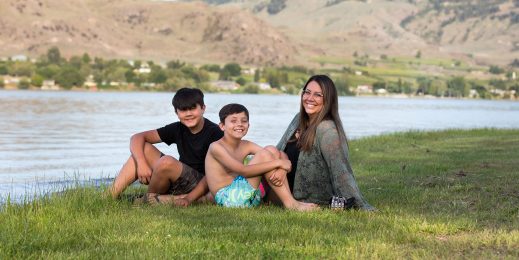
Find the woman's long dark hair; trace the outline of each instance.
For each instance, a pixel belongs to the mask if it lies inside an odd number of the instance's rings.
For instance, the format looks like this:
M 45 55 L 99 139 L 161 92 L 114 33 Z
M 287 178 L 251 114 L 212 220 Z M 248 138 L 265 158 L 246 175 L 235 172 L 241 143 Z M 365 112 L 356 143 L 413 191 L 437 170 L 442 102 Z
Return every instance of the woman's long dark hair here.
M 329 77 L 325 75 L 314 75 L 308 79 L 304 87 L 301 95 L 300 116 L 299 124 L 298 128 L 300 135 L 298 143 L 298 147 L 303 151 L 310 151 L 313 145 L 315 138 L 317 126 L 324 120 L 331 120 L 334 122 L 338 132 L 340 142 L 347 142 L 347 140 L 338 111 L 338 97 L 335 85 Z M 308 85 L 312 81 L 316 82 L 321 88 L 323 96 L 323 108 L 312 121 L 304 109 L 302 97 Z

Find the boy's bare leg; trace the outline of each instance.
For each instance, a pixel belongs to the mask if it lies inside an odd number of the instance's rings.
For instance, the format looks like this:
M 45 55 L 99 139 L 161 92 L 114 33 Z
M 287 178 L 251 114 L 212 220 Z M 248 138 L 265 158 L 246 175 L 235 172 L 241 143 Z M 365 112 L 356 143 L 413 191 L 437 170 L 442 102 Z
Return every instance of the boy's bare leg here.
M 158 198 L 161 203 L 172 203 L 176 200 L 179 199 L 184 198 L 189 194 L 170 195 L 172 194 L 165 194 L 163 195 L 158 195 Z M 209 192 L 195 201 L 198 203 L 215 203 L 213 195 Z
M 136 165 L 135 161 L 131 155 L 126 162 L 122 167 L 119 173 L 116 177 L 112 185 L 109 189 L 110 195 L 114 198 L 118 198 L 121 193 L 130 185 L 138 179 L 136 169 Z M 145 143 L 144 154 L 147 162 L 151 167 L 160 157 L 161 153 L 156 147 L 149 143 Z
M 162 156 L 153 166 L 153 173 L 150 182 L 148 186 L 147 197 L 148 202 L 152 204 L 172 204 L 176 198 L 180 198 L 181 195 L 175 195 L 167 194 L 169 191 L 171 183 L 175 182 L 181 175 L 183 166 L 181 162 L 174 158 L 170 156 Z
M 280 173 L 283 177 L 282 185 L 278 186 L 271 184 L 270 186 L 284 206 L 284 207 L 292 210 L 303 211 L 310 211 L 319 209 L 318 205 L 311 203 L 307 203 L 298 201 L 294 199 L 292 195 L 288 186 L 288 182 L 286 177 L 287 171 L 280 169 L 276 169 L 265 174 L 265 177 L 268 181 L 272 175 L 275 174 L 279 175 Z M 249 164 L 253 164 L 272 160 L 277 159 L 282 157 L 282 153 L 279 152 L 275 147 L 271 146 L 267 146 L 265 149 L 257 153 L 253 158 Z M 257 180 L 258 185 L 252 187 L 258 187 L 259 185 L 260 178 L 257 179 L 253 178 L 249 181 L 255 185 Z

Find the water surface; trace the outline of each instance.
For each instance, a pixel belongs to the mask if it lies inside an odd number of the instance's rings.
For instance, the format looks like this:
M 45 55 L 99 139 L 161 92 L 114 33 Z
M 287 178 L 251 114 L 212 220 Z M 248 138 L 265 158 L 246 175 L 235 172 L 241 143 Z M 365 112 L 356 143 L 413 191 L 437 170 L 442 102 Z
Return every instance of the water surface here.
M 133 133 L 156 128 L 177 120 L 171 105 L 172 93 L 69 92 L 21 91 L 0 91 L 0 199 L 9 195 L 16 197 L 43 191 L 75 180 L 111 178 L 116 175 L 121 165 L 129 155 L 129 138 Z M 368 136 L 411 130 L 431 130 L 455 128 L 479 128 L 484 127 L 507 128 L 519 128 L 519 102 L 478 100 L 428 99 L 406 99 L 366 97 L 339 97 L 340 115 L 349 138 L 353 139 Z M 262 145 L 276 144 L 290 121 L 299 109 L 299 97 L 287 95 L 252 95 L 206 94 L 205 100 L 207 107 L 205 116 L 214 122 L 218 121 L 217 111 L 228 102 L 240 103 L 249 108 L 251 127 L 246 138 Z M 178 156 L 175 147 L 159 144 L 158 148 L 167 154 Z

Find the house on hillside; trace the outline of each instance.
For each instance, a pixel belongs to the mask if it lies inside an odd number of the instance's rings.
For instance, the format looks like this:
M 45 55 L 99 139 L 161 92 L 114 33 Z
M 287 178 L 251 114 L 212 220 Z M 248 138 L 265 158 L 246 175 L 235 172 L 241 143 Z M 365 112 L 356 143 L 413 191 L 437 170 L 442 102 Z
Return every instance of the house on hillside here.
M 82 85 L 85 87 L 90 88 L 97 87 L 97 83 L 95 82 L 94 77 L 91 73 L 85 80 L 84 84 Z
M 271 85 L 269 83 L 259 82 L 254 82 L 251 84 L 258 86 L 259 89 L 262 90 L 268 90 L 272 89 Z
M 60 89 L 58 85 L 56 85 L 54 80 L 44 80 L 41 87 L 42 90 L 58 90 Z
M 17 89 L 18 87 L 19 82 L 21 81 L 21 77 L 17 77 L 8 75 L 4 76 L 3 75 L 4 84 L 4 88 L 7 89 Z
M 245 69 L 242 69 L 241 72 L 242 74 L 249 75 L 254 75 L 256 71 L 256 68 L 249 68 Z
M 378 89 L 376 89 L 375 92 L 377 95 L 387 95 L 388 93 L 388 91 L 386 89 L 382 88 Z
M 240 86 L 240 85 L 233 81 L 227 81 L 220 80 L 216 81 L 211 81 L 210 84 L 213 87 L 219 90 L 226 90 L 230 91 L 231 90 L 235 90 L 239 88 Z
M 151 72 L 151 68 L 148 63 L 145 62 L 141 64 L 139 69 L 134 70 L 135 73 L 140 74 L 149 74 Z
M 478 98 L 480 97 L 479 94 L 476 89 L 470 89 L 468 97 L 471 98 Z
M 355 91 L 355 92 L 357 95 L 368 94 L 372 94 L 373 92 L 373 87 L 369 85 L 358 85 Z

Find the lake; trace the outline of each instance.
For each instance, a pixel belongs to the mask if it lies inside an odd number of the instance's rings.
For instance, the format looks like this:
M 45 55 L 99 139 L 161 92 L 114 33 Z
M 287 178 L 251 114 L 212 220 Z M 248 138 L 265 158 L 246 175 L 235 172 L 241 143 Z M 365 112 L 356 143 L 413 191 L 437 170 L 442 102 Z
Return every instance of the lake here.
M 85 180 L 91 180 L 105 182 L 116 175 L 121 165 L 129 157 L 129 138 L 133 133 L 156 128 L 177 120 L 171 104 L 173 93 L 107 92 L 74 92 L 12 91 L 0 90 L 0 202 L 10 195 L 12 199 L 19 199 L 28 194 L 40 194 Z M 456 128 L 519 128 L 519 102 L 506 101 L 441 99 L 416 99 L 369 97 L 339 97 L 340 113 L 348 138 L 353 139 L 388 133 L 412 130 L 434 130 Z M 246 138 L 262 145 L 276 144 L 290 121 L 299 108 L 299 97 L 288 95 L 261 95 L 205 94 L 207 108 L 205 116 L 214 122 L 218 122 L 218 110 L 227 103 L 241 103 L 249 109 L 251 127 Z M 159 144 L 158 148 L 165 153 L 177 156 L 176 147 Z

